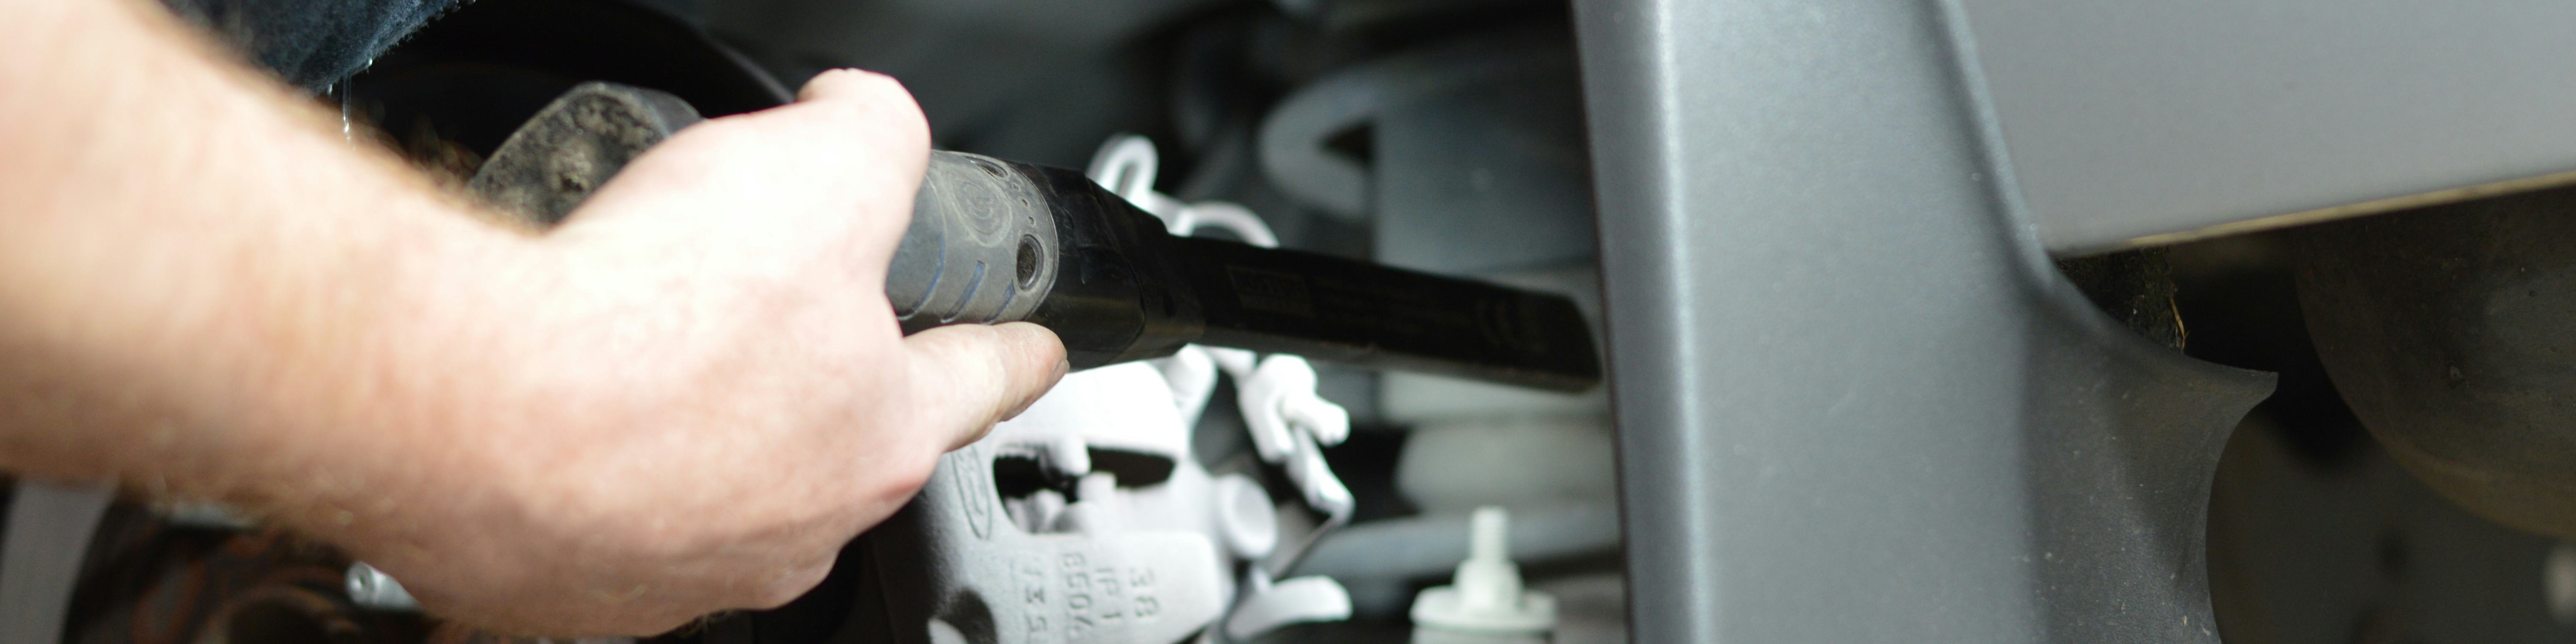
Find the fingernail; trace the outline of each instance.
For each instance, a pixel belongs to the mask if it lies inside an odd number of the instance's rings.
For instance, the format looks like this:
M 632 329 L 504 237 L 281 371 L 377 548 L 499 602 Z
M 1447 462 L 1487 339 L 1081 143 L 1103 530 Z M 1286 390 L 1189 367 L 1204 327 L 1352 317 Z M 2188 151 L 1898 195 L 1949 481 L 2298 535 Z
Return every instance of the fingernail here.
M 1070 367 L 1069 359 L 1060 359 L 1054 374 L 1055 380 L 1059 381 L 1070 372 Z

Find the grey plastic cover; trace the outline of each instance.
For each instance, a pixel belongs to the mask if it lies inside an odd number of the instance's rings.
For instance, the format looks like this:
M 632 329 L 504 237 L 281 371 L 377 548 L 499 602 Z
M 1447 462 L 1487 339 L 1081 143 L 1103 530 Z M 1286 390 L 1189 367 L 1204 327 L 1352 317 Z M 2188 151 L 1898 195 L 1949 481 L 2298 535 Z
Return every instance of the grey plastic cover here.
M 2205 507 L 2214 464 L 2230 430 L 2271 387 L 2270 376 L 2195 362 L 2113 325 L 2055 272 L 2018 192 L 1991 106 L 1982 101 L 1957 5 L 1935 2 L 1819 3 L 1806 0 L 1604 0 L 1577 4 L 1599 204 L 1620 456 L 1632 633 L 1638 642 L 2215 642 L 2203 562 Z

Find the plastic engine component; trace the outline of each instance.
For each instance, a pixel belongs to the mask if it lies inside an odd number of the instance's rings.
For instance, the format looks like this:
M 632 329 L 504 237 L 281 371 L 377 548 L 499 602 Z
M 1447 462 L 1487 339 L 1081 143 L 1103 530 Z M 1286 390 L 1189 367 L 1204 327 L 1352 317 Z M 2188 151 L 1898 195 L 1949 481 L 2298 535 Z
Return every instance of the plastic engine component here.
M 1544 641 L 1555 622 L 1555 599 L 1544 593 L 1525 590 L 1517 567 L 1508 554 L 1508 515 L 1499 507 L 1478 508 L 1472 520 L 1470 557 L 1459 565 L 1452 585 L 1427 589 L 1420 594 L 1410 613 L 1417 629 L 1416 641 Z M 1479 636 L 1483 639 L 1465 639 L 1460 636 Z

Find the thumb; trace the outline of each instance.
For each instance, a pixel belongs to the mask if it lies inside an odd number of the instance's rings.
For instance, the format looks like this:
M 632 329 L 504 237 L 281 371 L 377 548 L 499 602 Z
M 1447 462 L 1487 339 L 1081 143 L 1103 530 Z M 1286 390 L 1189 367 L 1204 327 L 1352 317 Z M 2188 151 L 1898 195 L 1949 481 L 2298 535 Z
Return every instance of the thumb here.
M 912 335 L 904 340 L 911 357 L 912 408 L 916 409 L 924 429 L 948 438 L 947 449 L 956 449 L 983 437 L 995 423 L 1017 415 L 1059 381 L 1069 368 L 1061 342 L 1050 330 L 1034 324 L 1013 323 L 998 325 L 957 325 L 937 328 Z

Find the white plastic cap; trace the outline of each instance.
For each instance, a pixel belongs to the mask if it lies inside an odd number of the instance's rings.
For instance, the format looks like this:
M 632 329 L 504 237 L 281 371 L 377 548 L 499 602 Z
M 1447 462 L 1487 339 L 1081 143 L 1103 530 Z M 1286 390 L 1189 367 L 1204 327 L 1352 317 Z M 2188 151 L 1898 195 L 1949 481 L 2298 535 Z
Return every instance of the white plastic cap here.
M 1432 588 L 1420 593 L 1410 612 L 1417 629 L 1499 634 L 1542 633 L 1553 629 L 1555 621 L 1555 602 L 1553 596 L 1524 589 L 1518 570 L 1508 554 L 1508 516 L 1502 508 L 1490 506 L 1478 508 L 1471 519 L 1470 555 L 1458 568 L 1452 585 Z

